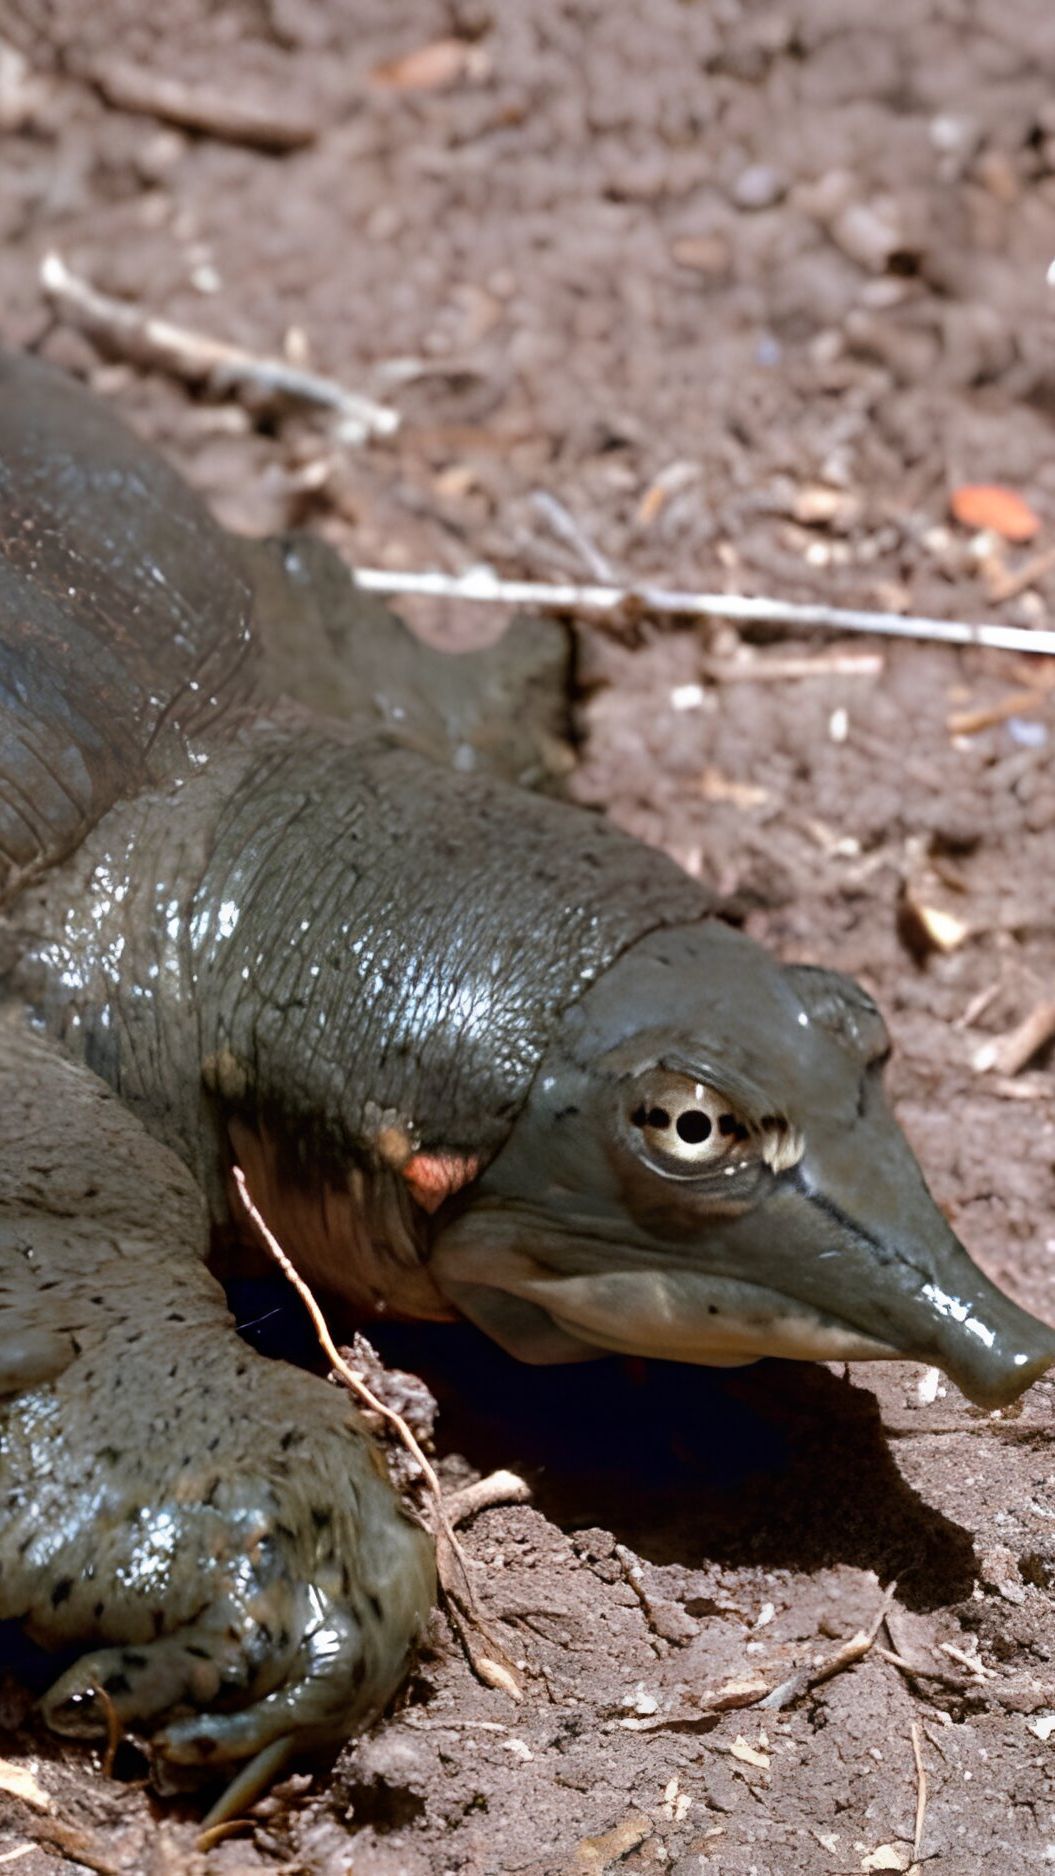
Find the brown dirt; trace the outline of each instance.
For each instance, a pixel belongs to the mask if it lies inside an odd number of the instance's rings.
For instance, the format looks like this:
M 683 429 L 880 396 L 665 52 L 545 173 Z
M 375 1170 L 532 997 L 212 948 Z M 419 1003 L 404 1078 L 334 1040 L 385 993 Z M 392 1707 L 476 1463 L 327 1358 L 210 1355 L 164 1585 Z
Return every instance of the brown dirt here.
M 724 1 L 720 4 L 341 0 L 0 0 L 0 32 L 30 63 L 0 62 L 0 325 L 7 342 L 33 343 L 92 378 L 172 453 L 230 523 L 253 531 L 308 520 L 360 563 L 459 568 L 481 561 L 542 578 L 590 571 L 548 522 L 539 490 L 561 501 L 618 575 L 1034 624 L 1047 621 L 1055 568 L 1045 564 L 1001 602 L 1002 582 L 1054 539 L 1052 310 L 1043 272 L 1055 251 L 1055 17 L 1031 0 Z M 772 1362 L 729 1378 L 655 1365 L 529 1373 L 455 1330 L 397 1337 L 390 1352 L 425 1371 L 441 1400 L 440 1442 L 452 1480 L 511 1463 L 534 1482 L 534 1504 L 482 1513 L 467 1534 L 483 1597 L 528 1663 L 522 1707 L 476 1685 L 441 1625 L 399 1712 L 324 1772 L 260 1806 L 252 1829 L 195 1862 L 189 1810 L 161 1806 L 20 1722 L 27 1700 L 9 1680 L 0 1751 L 27 1758 L 53 1799 L 67 1861 L 134 1872 L 280 1870 L 382 1876 L 586 1876 L 608 1870 L 690 1876 L 831 1875 L 910 1866 L 917 1802 L 913 1727 L 928 1781 L 920 1864 L 948 1876 L 1036 1871 L 1055 1860 L 1055 1507 L 1051 1383 L 1005 1414 L 980 1414 L 909 1366 L 841 1373 Z M 771 660 L 829 654 L 832 645 L 644 626 L 631 644 L 586 637 L 582 794 L 739 896 L 750 930 L 784 953 L 857 971 L 882 1000 L 899 1044 L 893 1085 L 934 1189 L 979 1259 L 1027 1304 L 1055 1318 L 1055 1147 L 1049 1051 L 1012 1078 L 973 1069 L 974 1052 L 1051 995 L 1055 972 L 1055 690 L 1045 661 L 857 641 L 834 650 L 878 653 L 872 669 L 777 678 Z M 48 317 L 36 271 L 51 246 L 100 287 L 249 348 L 301 356 L 348 384 L 389 396 L 405 417 L 396 440 L 351 452 L 305 417 L 257 418 L 110 362 Z M 117 52 L 158 72 L 313 121 L 315 142 L 280 157 L 105 105 L 91 74 Z M 899 1581 L 888 1633 L 916 1677 L 876 1653 L 781 1712 L 701 1713 L 700 1691 L 755 1673 L 775 1682 L 868 1624 L 890 1579 Z M 1004 482 L 1028 498 L 1043 525 L 1032 549 L 974 539 L 948 521 L 948 492 L 963 481 Z M 371 83 L 376 67 L 448 36 L 449 82 L 422 91 Z M 950 911 L 970 928 L 959 948 L 920 957 L 918 905 Z M 0 1823 L 0 1857 L 37 1837 L 44 1814 L 10 1801 Z M 1032 699 L 990 727 L 955 735 L 947 719 L 1027 690 Z M 488 628 L 435 607 L 415 616 L 441 637 Z M 34 1849 L 12 1866 L 36 1876 L 61 1852 Z

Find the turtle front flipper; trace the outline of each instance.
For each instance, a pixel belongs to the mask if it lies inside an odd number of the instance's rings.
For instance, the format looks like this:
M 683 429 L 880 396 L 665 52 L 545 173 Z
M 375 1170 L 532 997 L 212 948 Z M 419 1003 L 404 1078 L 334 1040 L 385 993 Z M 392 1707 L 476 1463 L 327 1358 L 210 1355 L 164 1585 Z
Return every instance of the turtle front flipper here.
M 324 541 L 308 534 L 295 533 L 242 545 L 254 596 L 253 619 L 263 648 L 265 682 L 275 694 L 284 694 L 320 713 L 371 729 L 384 728 L 403 742 L 463 772 L 486 773 L 526 788 L 558 788 L 573 765 L 571 711 L 574 656 L 573 633 L 559 621 L 525 613 L 515 615 L 499 641 L 481 650 L 451 654 L 425 643 L 382 601 L 358 588 L 348 567 Z
M 347 1398 L 317 1378 L 254 1355 L 238 1338 L 221 1290 L 202 1265 L 207 1233 L 201 1200 L 188 1174 L 87 1070 L 70 1063 L 10 1012 L 0 1020 L 0 1348 L 8 1346 L 4 1317 L 39 1360 L 23 1368 L 26 1384 L 0 1404 L 0 1618 L 19 1618 L 43 1647 L 88 1650 L 44 1697 L 44 1716 L 60 1732 L 105 1734 L 108 1713 L 148 1735 L 161 1758 L 205 1765 L 248 1758 L 288 1739 L 294 1749 L 340 1739 L 383 1704 L 398 1682 L 433 1598 L 432 1546 L 405 1515 Z

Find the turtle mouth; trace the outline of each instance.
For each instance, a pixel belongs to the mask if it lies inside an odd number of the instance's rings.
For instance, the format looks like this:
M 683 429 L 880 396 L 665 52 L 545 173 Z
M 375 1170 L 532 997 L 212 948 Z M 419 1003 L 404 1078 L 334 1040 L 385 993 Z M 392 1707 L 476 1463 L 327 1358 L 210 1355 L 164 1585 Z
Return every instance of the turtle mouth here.
M 702 1283 L 698 1297 L 682 1276 L 668 1281 L 648 1273 L 627 1272 L 607 1280 L 575 1279 L 525 1286 L 518 1293 L 544 1307 L 558 1326 L 609 1352 L 654 1356 L 708 1366 L 734 1366 L 771 1356 L 803 1360 L 873 1360 L 898 1358 L 899 1350 L 793 1298 L 749 1284 Z
M 546 1331 L 556 1329 L 564 1340 L 564 1359 L 575 1345 L 590 1351 L 657 1357 L 706 1366 L 736 1366 L 770 1356 L 807 1360 L 874 1360 L 899 1358 L 903 1351 L 800 1299 L 752 1282 L 701 1272 L 633 1267 L 559 1274 L 519 1247 L 493 1245 L 487 1252 L 463 1242 L 442 1247 L 432 1267 L 440 1288 L 460 1310 L 521 1359 L 534 1362 L 560 1359 L 562 1343 Z M 521 1307 L 503 1307 L 504 1299 L 513 1299 Z
M 902 1248 L 865 1235 L 847 1223 L 818 1246 L 803 1235 L 803 1219 L 784 1212 L 792 1255 L 769 1255 L 750 1219 L 725 1221 L 707 1257 L 689 1262 L 683 1247 L 617 1243 L 601 1225 L 596 1234 L 496 1207 L 474 1208 L 439 1236 L 429 1268 L 442 1296 L 519 1359 L 536 1364 L 595 1357 L 604 1352 L 652 1356 L 707 1366 L 741 1365 L 767 1356 L 812 1360 L 907 1360 L 940 1366 L 973 1403 L 992 1409 L 1014 1401 L 1055 1362 L 1055 1329 L 1029 1316 L 985 1277 L 934 1210 L 931 1244 L 921 1235 Z M 739 1274 L 751 1262 L 763 1265 L 754 1278 Z M 796 1285 L 784 1287 L 782 1264 Z

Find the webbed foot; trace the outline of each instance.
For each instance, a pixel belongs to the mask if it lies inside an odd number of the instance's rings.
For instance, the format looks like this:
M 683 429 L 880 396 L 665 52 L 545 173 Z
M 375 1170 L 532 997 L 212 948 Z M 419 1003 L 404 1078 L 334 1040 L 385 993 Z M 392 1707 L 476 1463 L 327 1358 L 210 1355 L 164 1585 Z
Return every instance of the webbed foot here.
M 21 1500 L 4 1540 L 21 1562 L 6 1574 L 6 1601 L 23 1580 L 27 1629 L 48 1646 L 88 1637 L 98 1642 L 46 1693 L 42 1711 L 53 1729 L 76 1735 L 106 1733 L 111 1710 L 123 1726 L 150 1736 L 156 1753 L 175 1762 L 208 1764 L 246 1758 L 286 1736 L 300 1749 L 341 1738 L 383 1705 L 399 1681 L 434 1596 L 431 1545 L 402 1511 L 344 1397 L 321 1381 L 248 1354 L 234 1338 L 192 1331 L 178 1359 L 148 1338 L 106 1351 L 119 1364 L 123 1391 L 144 1418 L 127 1448 L 117 1444 L 117 1402 L 111 1395 L 100 1427 L 100 1397 L 76 1362 L 54 1385 L 22 1395 L 9 1417 L 7 1455 L 17 1460 L 23 1436 L 35 1438 L 39 1460 L 41 1424 L 53 1445 L 43 1481 L 11 1496 Z
M 0 1348 L 10 1355 L 0 1412 L 0 1619 L 16 1619 L 46 1649 L 88 1648 L 42 1702 L 45 1717 L 59 1732 L 105 1736 L 112 1717 L 149 1738 L 162 1759 L 201 1765 L 253 1758 L 284 1739 L 294 1751 L 342 1739 L 381 1707 L 398 1684 L 435 1595 L 432 1543 L 404 1512 L 348 1396 L 310 1374 L 252 1353 L 236 1334 L 222 1290 L 204 1267 L 205 1217 L 190 1175 L 87 1072 L 55 1054 L 42 1039 L 0 1016 Z

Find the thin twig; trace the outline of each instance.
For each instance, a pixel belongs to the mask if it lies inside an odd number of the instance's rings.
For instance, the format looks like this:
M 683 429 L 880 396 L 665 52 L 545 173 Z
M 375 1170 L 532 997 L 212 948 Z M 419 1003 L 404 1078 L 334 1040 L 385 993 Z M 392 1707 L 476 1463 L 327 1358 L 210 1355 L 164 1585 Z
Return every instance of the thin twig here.
M 990 603 L 1002 604 L 1020 595 L 1055 568 L 1055 549 L 1050 547 L 1033 555 L 1018 568 L 1011 570 L 1000 569 L 988 582 Z
M 912 1857 L 914 1865 L 919 1863 L 928 1799 L 928 1780 L 922 1757 L 919 1723 L 913 1722 L 911 1726 L 911 1737 L 917 1780 L 917 1796 Z
M 853 677 L 874 677 L 882 674 L 886 662 L 881 653 L 824 652 L 808 656 L 775 656 L 768 654 L 740 659 L 706 660 L 703 666 L 704 675 L 713 682 L 729 683 L 744 682 L 783 682 L 822 676 Z
M 954 712 L 947 717 L 946 727 L 951 736 L 972 736 L 1017 716 L 1030 716 L 1042 712 L 1050 703 L 1050 693 L 1037 689 L 1019 689 L 990 704 L 969 710 Z
M 203 385 L 216 395 L 249 393 L 326 407 L 337 414 L 342 441 L 358 444 L 371 435 L 386 436 L 395 433 L 400 421 L 397 411 L 343 387 L 331 378 L 290 365 L 285 360 L 255 356 L 238 347 L 153 316 L 132 303 L 101 293 L 72 272 L 54 251 L 43 259 L 40 272 L 41 285 L 57 311 L 105 350 L 144 368 L 161 370 L 191 384 Z
M 319 123 L 305 114 L 237 95 L 215 86 L 191 86 L 183 81 L 123 59 L 101 59 L 86 74 L 107 101 L 117 109 L 151 115 L 174 125 L 223 141 L 274 151 L 288 151 L 314 143 L 319 133 Z
M 718 619 L 943 642 L 1055 656 L 1055 630 L 1032 630 L 989 622 L 980 624 L 785 601 L 769 597 L 672 590 L 648 584 L 628 587 L 499 579 L 490 569 L 476 568 L 460 576 L 434 571 L 413 573 L 374 568 L 355 569 L 356 580 L 363 590 L 392 595 L 413 595 L 598 614 L 643 613 Z
M 758 1703 L 760 1709 L 779 1710 L 791 1704 L 803 1694 L 854 1664 L 868 1654 L 874 1645 L 896 1592 L 896 1583 L 892 1583 L 887 1590 L 875 1617 L 867 1630 L 860 1631 L 851 1637 L 829 1658 L 817 1665 L 800 1668 Z
M 124 1736 L 124 1727 L 110 1694 L 102 1684 L 93 1682 L 91 1690 L 102 1708 L 106 1721 L 106 1741 L 101 1768 L 104 1778 L 112 1777 L 117 1752 Z
M 990 1668 L 977 1657 L 971 1655 L 953 1643 L 941 1642 L 937 1646 L 943 1653 L 963 1667 L 972 1675 L 974 1686 L 984 1686 L 990 1679 L 995 1678 L 996 1671 Z
M 574 516 L 562 502 L 548 490 L 538 489 L 531 494 L 532 504 L 550 527 L 555 536 L 576 552 L 595 581 L 610 582 L 614 577 L 613 568 L 607 558 L 588 536 Z
M 976 1049 L 971 1059 L 974 1072 L 984 1073 L 995 1069 L 1001 1075 L 1013 1077 L 1055 1037 L 1055 1001 L 1043 1000 L 1013 1029 L 998 1037 L 989 1038 Z
M 693 1693 L 691 1706 L 684 1706 L 670 1712 L 640 1717 L 632 1716 L 620 1718 L 619 1724 L 624 1730 L 646 1732 L 665 1730 L 685 1732 L 707 1729 L 716 1716 L 724 1712 L 762 1705 L 769 1686 L 760 1675 L 724 1683 L 717 1687 Z
M 874 1651 L 877 1656 L 893 1665 L 907 1678 L 915 1681 L 922 1680 L 931 1681 L 951 1692 L 962 1695 L 976 1686 L 976 1682 L 968 1682 L 936 1668 L 912 1661 L 894 1650 L 876 1645 Z
M 500 1470 L 446 1496 L 445 1503 L 450 1522 L 455 1527 L 467 1521 L 483 1510 L 505 1504 L 525 1503 L 530 1501 L 532 1494 L 531 1488 L 525 1480 L 508 1470 Z
M 466 1557 L 446 1510 L 439 1478 L 405 1419 L 376 1395 L 340 1355 L 313 1292 L 292 1263 L 252 1199 L 243 1169 L 235 1164 L 232 1173 L 241 1202 L 262 1241 L 306 1306 L 321 1347 L 335 1371 L 361 1403 L 390 1425 L 419 1468 L 433 1508 L 438 1576 L 460 1640 L 479 1679 L 519 1701 L 523 1697 L 513 1664 L 487 1623 L 470 1579 Z M 483 1637 L 486 1653 L 475 1644 L 473 1630 Z

